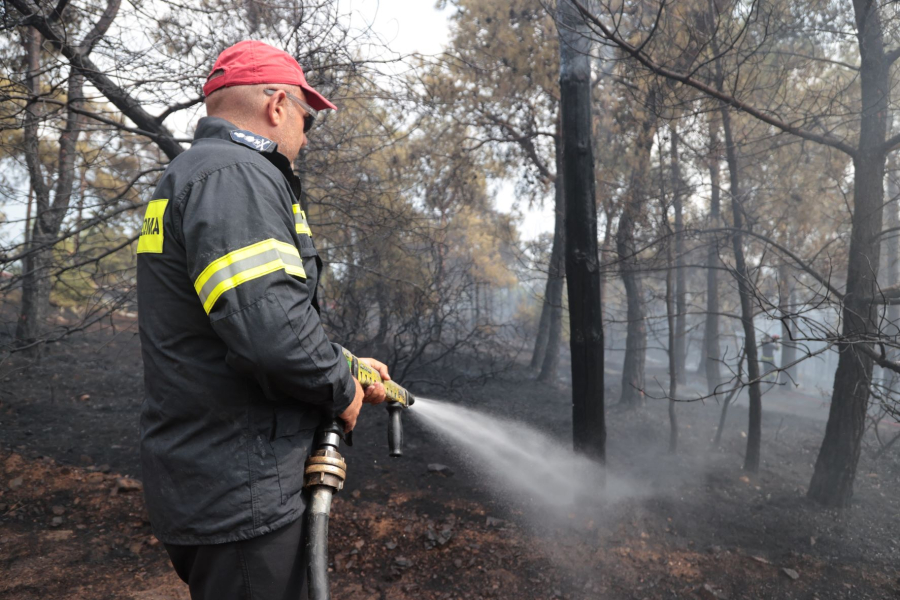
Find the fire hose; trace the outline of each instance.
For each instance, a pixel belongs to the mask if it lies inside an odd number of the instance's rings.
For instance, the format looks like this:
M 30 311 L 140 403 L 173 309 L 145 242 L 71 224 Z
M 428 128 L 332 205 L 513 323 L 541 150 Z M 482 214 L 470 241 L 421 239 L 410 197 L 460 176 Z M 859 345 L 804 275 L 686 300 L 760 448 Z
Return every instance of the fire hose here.
M 343 426 L 339 419 L 328 419 L 317 431 L 314 443 L 315 449 L 306 462 L 304 474 L 304 488 L 309 490 L 309 500 L 307 528 L 308 586 L 310 600 L 331 600 L 328 577 L 328 525 L 333 495 L 342 489 L 346 476 L 346 463 L 338 450 L 342 440 L 352 447 L 351 435 L 343 433 Z M 389 416 L 388 427 L 388 444 L 391 457 L 402 457 L 403 439 L 401 413 L 415 402 L 414 396 L 393 381 L 383 381 L 378 372 L 360 361 L 348 351 L 343 350 L 352 374 L 364 388 L 376 383 L 382 383 L 386 391 L 386 404 Z

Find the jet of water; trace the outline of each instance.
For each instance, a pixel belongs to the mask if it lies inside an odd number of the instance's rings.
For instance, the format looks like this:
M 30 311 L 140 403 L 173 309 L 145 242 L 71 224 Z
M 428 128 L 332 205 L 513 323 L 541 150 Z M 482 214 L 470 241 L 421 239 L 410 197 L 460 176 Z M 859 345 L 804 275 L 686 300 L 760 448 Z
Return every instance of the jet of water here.
M 526 424 L 457 405 L 425 398 L 418 398 L 410 414 L 416 417 L 430 430 L 465 457 L 467 466 L 489 479 L 491 488 L 500 488 L 521 502 L 556 511 L 561 515 L 573 508 L 586 503 L 594 507 L 600 502 L 615 502 L 635 494 L 632 486 L 607 474 L 601 464 L 571 450 L 568 445 Z

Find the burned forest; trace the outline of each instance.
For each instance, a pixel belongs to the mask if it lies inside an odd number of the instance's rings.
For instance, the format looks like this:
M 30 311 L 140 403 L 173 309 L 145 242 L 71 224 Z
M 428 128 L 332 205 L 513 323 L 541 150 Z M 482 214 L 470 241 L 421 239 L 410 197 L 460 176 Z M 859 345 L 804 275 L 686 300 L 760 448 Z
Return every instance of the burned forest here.
M 225 1 L 5 0 L 0 7 L 0 597 L 19 600 L 300 598 L 314 600 L 886 600 L 900 597 L 900 95 L 900 9 L 888 0 L 361 0 Z

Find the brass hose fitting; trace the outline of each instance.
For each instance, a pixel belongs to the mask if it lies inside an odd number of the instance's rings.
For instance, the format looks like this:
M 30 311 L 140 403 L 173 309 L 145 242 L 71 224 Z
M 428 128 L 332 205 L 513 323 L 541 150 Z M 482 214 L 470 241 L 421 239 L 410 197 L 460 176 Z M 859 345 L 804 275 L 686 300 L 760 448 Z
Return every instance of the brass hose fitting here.
M 309 504 L 307 508 L 307 523 L 308 533 L 306 543 L 306 550 L 309 562 L 308 567 L 308 595 L 311 600 L 331 600 L 328 578 L 328 524 L 333 495 L 342 489 L 346 478 L 346 463 L 337 450 L 343 437 L 343 423 L 336 419 L 330 419 L 321 424 L 317 431 L 314 445 L 316 449 L 305 463 L 304 476 L 304 488 L 309 496 Z
M 339 492 L 343 487 L 346 476 L 347 465 L 340 453 L 327 447 L 316 451 L 306 460 L 304 475 L 304 488 L 308 487 L 322 485 L 330 487 Z

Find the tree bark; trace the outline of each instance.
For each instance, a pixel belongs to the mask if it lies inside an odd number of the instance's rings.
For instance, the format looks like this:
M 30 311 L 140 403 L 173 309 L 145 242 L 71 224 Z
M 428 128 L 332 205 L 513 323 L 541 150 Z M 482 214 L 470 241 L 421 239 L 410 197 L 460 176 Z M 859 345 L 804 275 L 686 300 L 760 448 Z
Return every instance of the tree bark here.
M 670 129 L 672 191 L 673 197 L 675 249 L 675 325 L 675 373 L 679 383 L 685 384 L 686 380 L 686 274 L 684 264 L 684 255 L 685 247 L 684 243 L 683 196 L 683 183 L 680 170 L 680 165 L 677 128 L 673 125 Z
M 743 213 L 737 152 L 734 142 L 729 109 L 723 105 L 720 110 L 725 140 L 726 158 L 730 179 L 730 193 L 735 231 L 732 236 L 732 243 L 735 261 L 735 276 L 738 286 L 741 308 L 741 321 L 744 332 L 749 383 L 749 412 L 748 435 L 744 466 L 744 470 L 753 473 L 758 472 L 760 464 L 761 442 L 761 419 L 762 411 L 758 359 L 755 330 L 753 320 L 753 286 L 746 263 L 743 248 Z
M 678 385 L 677 366 L 677 323 L 675 291 L 676 286 L 675 281 L 676 262 L 673 256 L 673 242 L 670 238 L 666 243 L 666 252 L 667 260 L 665 298 L 668 335 L 668 353 L 669 389 L 668 393 L 669 399 L 668 413 L 670 425 L 669 453 L 676 454 L 678 445 L 678 426 L 676 410 L 676 401 Z M 672 233 L 668 226 L 668 208 L 663 201 L 663 216 L 668 232 Z M 673 195 L 678 193 L 673 190 Z
M 608 266 L 611 264 L 611 258 L 614 256 L 612 223 L 613 219 L 613 210 L 610 202 L 604 209 L 605 224 L 603 240 L 601 246 L 600 259 L 603 266 L 601 271 L 600 286 L 600 293 L 602 298 L 606 298 L 607 287 L 609 276 Z M 601 307 L 601 317 L 603 317 L 603 307 Z
M 704 334 L 704 364 L 708 393 L 714 393 L 722 381 L 720 359 L 719 332 L 719 313 L 718 268 L 720 264 L 717 241 L 713 237 L 707 248 L 707 309 Z M 712 115 L 709 122 L 709 142 L 710 152 L 708 165 L 710 177 L 711 189 L 709 219 L 709 228 L 721 227 L 720 196 L 720 149 L 718 135 L 719 122 Z
M 565 216 L 564 181 L 561 143 L 558 142 L 555 147 L 557 176 L 554 183 L 555 193 L 555 210 L 554 237 L 545 303 L 549 305 L 549 320 L 547 346 L 543 359 L 538 380 L 542 382 L 554 381 L 557 377 L 562 336 L 563 300 L 563 289 L 565 281 Z
M 82 119 L 77 111 L 83 103 L 83 89 L 84 77 L 80 72 L 73 70 L 69 74 L 68 91 L 68 108 L 66 124 L 59 138 L 59 151 L 56 169 L 56 183 L 51 204 L 50 190 L 44 181 L 38 145 L 37 122 L 31 122 L 26 127 L 26 157 L 33 189 L 41 189 L 36 195 L 35 217 L 29 244 L 29 251 L 25 258 L 22 280 L 22 299 L 16 334 L 17 343 L 21 346 L 33 345 L 45 333 L 50 310 L 51 276 L 54 242 L 58 238 L 63 220 L 69 208 L 74 187 L 77 144 L 82 128 Z M 39 62 L 40 34 L 32 30 L 27 51 L 29 68 L 39 66 Z M 36 75 L 29 77 L 29 87 L 32 97 L 37 95 L 39 88 L 36 69 L 30 71 Z M 28 118 L 37 118 L 30 109 Z
M 714 448 L 719 448 L 730 404 L 740 391 L 742 386 L 736 384 L 725 398 L 721 407 L 720 416 L 715 436 L 711 446 Z M 739 384 L 743 373 L 743 365 L 747 354 L 743 352 L 740 357 L 738 363 L 737 380 Z
M 794 333 L 791 317 L 792 308 L 793 288 L 791 277 L 791 267 L 784 261 L 779 267 L 778 289 L 779 293 L 779 310 L 781 317 L 782 332 L 781 337 L 781 365 L 780 382 L 786 385 L 794 385 L 796 381 L 796 367 L 787 368 L 796 360 L 796 346 L 791 340 Z
M 897 171 L 898 167 L 896 154 L 892 154 L 887 162 L 889 171 L 887 175 L 888 197 L 885 206 L 885 228 L 890 229 L 899 229 L 889 235 L 885 245 L 886 253 L 886 261 L 885 268 L 887 286 L 892 287 L 900 285 L 900 175 Z M 887 316 L 888 322 L 885 333 L 889 336 L 900 336 L 900 305 L 893 305 L 887 306 Z M 896 392 L 898 388 L 898 374 L 890 370 L 886 384 L 892 392 Z M 898 360 L 898 351 L 891 350 L 888 357 L 892 360 Z
M 634 147 L 635 156 L 631 174 L 631 179 L 616 233 L 616 248 L 619 260 L 619 270 L 626 291 L 627 313 L 626 345 L 622 375 L 622 387 L 620 403 L 629 407 L 640 407 L 644 401 L 644 382 L 647 336 L 643 300 L 643 289 L 636 252 L 635 229 L 645 197 L 645 185 L 656 127 L 656 117 L 651 113 L 642 121 Z M 653 105 L 653 92 L 648 105 Z
M 25 156 L 35 200 L 34 221 L 23 266 L 22 285 L 22 298 L 16 332 L 16 342 L 20 347 L 31 346 L 37 354 L 36 343 L 46 331 L 52 284 L 50 271 L 53 265 L 53 248 L 70 203 L 74 187 L 77 144 L 82 127 L 79 111 L 82 107 L 84 76 L 75 69 L 69 73 L 66 123 L 59 139 L 59 149 L 56 168 L 56 182 L 53 191 L 44 179 L 40 148 L 40 119 L 38 98 L 41 92 L 39 78 L 40 68 L 41 34 L 29 27 L 24 37 L 27 71 L 26 84 L 31 98 L 26 106 L 23 131 Z
M 97 76 L 107 79 L 105 75 L 85 72 L 85 63 L 80 66 L 73 64 L 68 76 L 66 122 L 58 140 L 59 148 L 53 189 L 44 179 L 40 148 L 40 117 L 38 113 L 39 104 L 42 36 L 60 44 L 61 49 L 70 61 L 86 61 L 89 53 L 111 25 L 119 9 L 120 0 L 110 0 L 79 46 L 71 45 L 69 39 L 63 40 L 46 19 L 37 16 L 33 19 L 34 27 L 26 28 L 23 39 L 27 73 L 25 82 L 30 98 L 26 106 L 23 127 L 24 151 L 34 197 L 34 220 L 30 236 L 26 242 L 26 255 L 23 261 L 22 298 L 16 332 L 16 341 L 19 347 L 32 348 L 34 353 L 39 352 L 37 344 L 45 332 L 50 308 L 50 295 L 52 287 L 53 248 L 70 205 L 74 187 L 78 143 L 83 127 L 84 89 L 85 77 Z M 26 14 L 21 3 L 13 2 L 17 9 Z
M 48 206 L 50 192 L 42 175 L 39 144 L 40 106 L 36 97 L 40 87 L 39 81 L 41 36 L 34 28 L 27 28 L 23 35 L 23 44 L 25 51 L 25 67 L 26 71 L 25 84 L 31 98 L 25 106 L 23 121 L 23 148 L 30 179 L 30 189 L 28 222 L 31 220 L 32 195 L 33 195 L 39 216 L 41 208 Z M 46 315 L 41 304 L 35 300 L 43 293 L 38 288 L 39 282 L 44 279 L 42 266 L 33 253 L 35 227 L 26 237 L 26 254 L 23 264 L 22 298 L 16 332 L 16 340 L 19 345 L 32 344 L 40 334 Z
M 885 59 L 882 27 L 878 12 L 879 4 L 861 0 L 853 0 L 860 54 L 861 117 L 858 148 L 854 156 L 854 201 L 841 341 L 839 345 L 839 359 L 825 436 L 819 452 L 808 492 L 809 497 L 825 505 L 842 507 L 850 504 L 865 425 L 873 363 L 872 359 L 858 348 L 858 344 L 870 345 L 865 339 L 877 329 L 878 312 L 870 301 L 876 294 L 880 244 L 877 237 L 882 229 L 886 131 L 890 88 L 889 65 Z
M 557 21 L 560 40 L 560 106 L 562 121 L 564 198 L 566 206 L 565 250 L 571 338 L 573 405 L 573 440 L 575 449 L 605 461 L 606 430 L 605 425 L 603 380 L 604 366 L 602 321 L 593 153 L 591 139 L 591 89 L 589 56 L 590 44 L 585 24 L 570 0 L 559 0 Z
M 550 321 L 550 305 L 548 297 L 550 284 L 550 278 L 548 272 L 548 279 L 545 286 L 545 294 L 542 303 L 541 314 L 539 320 L 533 352 L 530 364 L 530 370 L 537 372 L 543 363 L 549 337 Z M 553 247 L 555 250 L 556 242 L 556 233 L 554 233 L 554 242 Z M 552 249 L 550 261 L 554 262 L 553 251 Z

